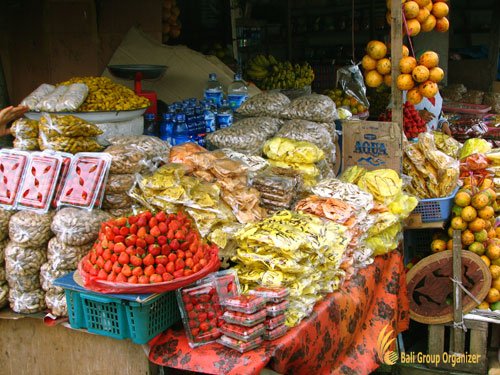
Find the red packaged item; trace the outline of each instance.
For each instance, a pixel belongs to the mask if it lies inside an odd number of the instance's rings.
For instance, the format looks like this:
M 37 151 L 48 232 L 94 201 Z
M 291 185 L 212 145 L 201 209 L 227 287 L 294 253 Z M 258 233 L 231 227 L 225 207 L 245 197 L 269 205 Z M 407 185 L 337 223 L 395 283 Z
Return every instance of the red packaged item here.
M 211 280 L 213 280 L 217 290 L 220 299 L 222 300 L 226 298 L 233 297 L 240 295 L 241 291 L 241 287 L 239 281 L 238 276 L 236 271 L 232 269 L 216 272 L 209 275 L 198 283 L 202 283 Z
M 277 315 L 279 316 L 269 318 L 264 321 L 264 324 L 267 330 L 273 330 L 281 325 L 282 325 L 285 323 L 286 319 L 284 314 L 280 314 L 282 315 Z
M 52 203 L 52 207 L 57 209 L 57 202 L 60 198 L 65 181 L 69 171 L 69 169 L 73 155 L 72 154 L 59 152 L 58 154 L 63 158 L 62 163 L 57 184 L 55 191 L 54 197 Z
M 266 340 L 271 341 L 283 336 L 287 333 L 288 329 L 288 327 L 284 325 L 282 325 L 272 330 L 266 330 L 266 331 L 263 336 L 264 340 Z
M 222 345 L 228 347 L 237 351 L 243 353 L 256 348 L 260 346 L 263 341 L 262 337 L 258 337 L 248 342 L 240 341 L 236 339 L 227 336 L 223 336 L 216 341 Z
M 258 337 L 262 337 L 265 332 L 265 327 L 263 323 L 261 323 L 252 327 L 247 327 L 239 325 L 231 324 L 227 323 L 223 323 L 219 329 L 221 333 L 229 337 L 246 342 L 253 340 Z
M 249 327 L 252 327 L 256 325 L 265 321 L 267 314 L 266 310 L 264 308 L 253 314 L 246 314 L 241 312 L 231 311 L 227 311 L 223 314 L 222 319 L 226 322 L 232 324 L 236 324 Z
M 75 155 L 71 162 L 70 168 L 60 197 L 57 203 L 58 206 L 72 206 L 92 210 L 101 193 L 101 187 L 105 185 L 111 161 L 110 155 L 103 153 L 80 153 Z
M 286 299 L 289 295 L 289 289 L 282 287 L 258 287 L 249 291 L 249 294 L 256 295 L 260 296 L 266 299 L 267 302 L 277 303 L 281 302 Z
M 242 312 L 248 314 L 252 314 L 260 310 L 264 307 L 266 302 L 264 298 L 259 296 L 251 295 L 239 295 L 241 296 L 227 298 L 221 301 L 221 303 L 227 310 Z
M 22 151 L 8 150 L 1 150 L 0 153 L 0 206 L 8 209 L 14 207 L 26 166 L 29 160 L 30 154 Z
M 288 299 L 279 303 L 275 304 L 267 304 L 266 308 L 267 314 L 268 316 L 275 317 L 279 315 L 284 314 L 287 309 L 289 305 Z
M 56 154 L 39 152 L 33 152 L 29 160 L 20 189 L 20 193 L 16 203 L 16 208 L 37 211 L 35 212 L 45 213 L 49 210 L 51 202 L 56 186 L 63 158 Z
M 222 314 L 222 310 L 219 303 L 219 299 L 213 282 L 209 282 L 204 284 L 180 289 L 176 293 L 183 323 L 188 338 L 189 346 L 196 347 L 214 341 L 221 336 L 218 327 L 224 323 L 219 318 Z

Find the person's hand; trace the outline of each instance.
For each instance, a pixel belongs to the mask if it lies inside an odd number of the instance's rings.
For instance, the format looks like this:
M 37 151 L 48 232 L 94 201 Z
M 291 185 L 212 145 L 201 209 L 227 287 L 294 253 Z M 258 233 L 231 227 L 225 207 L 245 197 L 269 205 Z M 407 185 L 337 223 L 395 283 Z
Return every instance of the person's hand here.
M 0 136 L 3 136 L 9 134 L 9 131 L 6 127 L 10 122 L 19 118 L 30 109 L 26 106 L 10 106 L 0 110 Z
M 442 125 L 442 132 L 451 137 L 452 137 L 452 135 L 448 122 L 443 122 Z
M 435 118 L 433 114 L 426 110 L 419 110 L 419 115 L 422 119 L 423 120 L 427 123 L 428 123 Z

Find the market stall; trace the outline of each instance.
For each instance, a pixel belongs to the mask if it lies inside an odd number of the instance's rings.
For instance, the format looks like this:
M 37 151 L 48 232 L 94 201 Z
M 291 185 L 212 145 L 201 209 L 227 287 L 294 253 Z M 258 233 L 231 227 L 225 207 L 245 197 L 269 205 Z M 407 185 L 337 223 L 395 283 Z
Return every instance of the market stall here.
M 0 150 L 0 307 L 9 306 L 0 317 L 41 316 L 55 321 L 55 336 L 73 345 L 76 336 L 59 325 L 64 319 L 73 330 L 85 330 L 96 335 L 81 337 L 90 346 L 81 358 L 90 358 L 96 340 L 121 340 L 121 350 L 137 358 L 144 344 L 150 361 L 161 366 L 206 373 L 256 374 L 266 367 L 282 373 L 296 372 L 369 373 L 382 364 L 394 364 L 398 358 L 397 335 L 406 330 L 420 305 L 419 316 L 452 315 L 449 301 L 453 278 L 460 277 L 439 263 L 408 283 L 412 294 L 407 296 L 405 266 L 410 269 L 419 259 L 411 259 L 412 247 L 423 245 L 423 253 L 451 251 L 453 230 L 460 230 L 462 244 L 478 267 L 470 267 L 467 280 L 461 282 L 475 297 L 464 297 L 464 312 L 478 306 L 492 314 L 498 306 L 499 250 L 496 227 L 498 154 L 486 140 L 467 140 L 464 145 L 445 134 L 419 108 L 426 103 L 439 104 L 438 84 L 445 76 L 436 53 L 428 50 L 417 56 L 410 39 L 420 32 L 447 31 L 446 2 L 388 0 L 387 20 L 391 25 L 391 43 L 370 40 L 360 65 L 352 64 L 338 70 L 338 85 L 323 94 L 309 92 L 315 74 L 309 64 L 278 60 L 272 55 L 259 54 L 250 59 L 244 74 L 263 90 L 250 89 L 238 73 L 230 83 L 227 67 L 202 59 L 188 86 L 177 81 L 179 93 L 167 94 L 161 80 L 171 81 L 165 66 L 135 64 L 109 67 L 112 74 L 136 80 L 134 91 L 108 77 L 70 77 L 62 82 L 41 84 L 22 101 L 30 110 L 10 127 L 15 147 Z M 112 61 L 116 63 L 138 63 L 131 51 L 155 55 L 153 63 L 161 63 L 165 47 L 152 42 L 142 44 L 140 32 L 132 30 Z M 390 111 L 384 108 L 377 121 L 369 120 L 371 101 L 365 87 L 377 90 L 383 85 L 392 89 Z M 25 331 L 33 328 L 43 338 L 51 332 L 48 327 L 34 328 L 34 321 L 1 320 L 2 328 Z M 174 78 L 183 72 L 182 65 L 197 53 L 171 54 Z M 157 92 L 142 92 L 141 79 L 153 70 L 156 77 L 167 74 L 152 86 Z M 426 233 L 421 240 L 401 241 L 413 231 L 448 227 L 447 233 Z M 444 284 L 430 291 L 419 284 L 437 280 Z M 144 361 L 139 361 L 137 371 L 144 371 Z M 403 30 L 409 46 L 403 46 Z M 156 102 L 164 96 L 170 103 Z

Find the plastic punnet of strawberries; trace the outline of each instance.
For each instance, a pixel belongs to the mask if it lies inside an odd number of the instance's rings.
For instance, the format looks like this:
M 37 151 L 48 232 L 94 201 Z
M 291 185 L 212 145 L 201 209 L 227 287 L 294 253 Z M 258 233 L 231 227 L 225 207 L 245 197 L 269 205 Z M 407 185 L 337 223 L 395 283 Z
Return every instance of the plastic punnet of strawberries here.
M 414 105 L 408 102 L 406 102 L 403 107 L 403 125 L 405 136 L 409 139 L 417 138 L 419 134 L 425 132 L 427 129 L 427 125 L 425 121 L 420 117 L 418 110 L 416 110 Z M 392 121 L 392 110 L 388 110 L 378 118 L 382 121 Z
M 103 223 L 97 240 L 88 255 L 83 262 L 82 267 L 85 272 L 98 279 L 112 282 L 136 284 L 151 284 L 165 282 L 192 275 L 202 270 L 210 261 L 212 246 L 203 242 L 199 233 L 194 227 L 189 219 L 182 213 L 170 214 L 160 211 L 155 215 L 147 211 L 127 218 L 123 217 Z

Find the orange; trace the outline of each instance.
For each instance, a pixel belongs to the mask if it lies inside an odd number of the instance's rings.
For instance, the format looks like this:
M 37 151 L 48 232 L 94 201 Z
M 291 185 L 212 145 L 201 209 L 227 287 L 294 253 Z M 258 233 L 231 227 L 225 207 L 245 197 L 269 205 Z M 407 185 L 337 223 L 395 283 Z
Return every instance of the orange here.
M 400 60 L 399 67 L 401 73 L 410 74 L 417 65 L 417 62 L 415 58 L 410 56 L 406 56 L 408 57 L 404 57 Z
M 436 23 L 435 30 L 439 32 L 445 32 L 449 30 L 449 21 L 446 17 L 442 17 L 442 18 L 437 19 Z
M 409 74 L 400 74 L 397 78 L 397 87 L 401 90 L 405 91 L 406 90 L 411 90 L 414 86 L 414 82 L 411 75 Z
M 417 17 L 419 13 L 419 5 L 414 1 L 411 0 L 404 3 L 403 7 L 403 11 L 405 16 L 407 20 L 413 19 Z
M 429 76 L 429 69 L 426 67 L 422 65 L 418 65 L 418 66 L 414 68 L 412 72 L 412 76 L 415 82 L 420 83 L 424 82 L 424 81 L 428 80 Z
M 387 47 L 383 42 L 375 40 L 368 42 L 366 49 L 368 55 L 374 59 L 377 60 L 381 59 L 386 56 L 387 52 Z
M 370 87 L 374 88 L 378 87 L 382 84 L 383 80 L 383 76 L 375 70 L 371 70 L 366 73 L 365 78 L 365 82 L 368 87 Z
M 407 99 L 411 104 L 415 105 L 419 104 L 422 100 L 423 98 L 418 89 L 419 88 L 413 88 L 407 92 Z
M 419 61 L 419 65 L 423 65 L 429 69 L 436 67 L 439 63 L 439 56 L 436 52 L 432 51 L 426 51 L 420 56 Z
M 378 60 L 376 64 L 376 68 L 379 73 L 383 75 L 390 74 L 391 72 L 391 61 L 387 58 L 383 58 L 379 60 Z
M 384 84 L 389 87 L 391 87 L 392 83 L 392 78 L 391 74 L 386 74 L 388 75 L 384 75 L 383 80 L 384 78 Z
M 422 8 L 426 6 L 430 3 L 431 3 L 431 0 L 414 0 L 418 5 L 421 9 Z
M 487 256 L 483 255 L 481 255 L 481 258 L 483 261 L 487 266 L 488 267 L 489 267 L 491 263 L 489 258 Z
M 432 31 L 435 27 L 437 22 L 435 17 L 432 14 L 427 17 L 427 18 L 421 25 L 421 31 L 424 32 L 428 32 Z
M 367 70 L 368 71 L 376 69 L 377 64 L 377 60 L 374 59 L 368 55 L 365 55 L 362 59 L 361 66 L 362 64 L 363 69 Z
M 414 18 L 412 19 L 407 20 L 407 25 L 408 31 L 406 29 L 404 30 L 406 34 L 413 37 L 419 34 L 421 30 L 421 25 L 419 21 Z
M 425 20 L 429 17 L 430 13 L 428 9 L 426 8 L 420 8 L 419 12 L 416 18 L 421 24 L 425 22 Z
M 434 81 L 432 82 L 439 83 L 444 77 L 444 70 L 439 67 L 433 67 L 435 68 L 431 68 L 429 72 L 429 80 Z
M 405 57 L 409 56 L 409 50 L 407 46 L 403 45 L 402 48 L 402 56 Z
M 447 4 L 442 2 L 438 2 L 433 4 L 432 10 L 431 12 L 437 19 L 442 18 L 447 16 L 449 12 L 449 8 Z
M 499 301 L 500 299 L 500 293 L 497 289 L 493 288 L 491 288 L 488 293 L 486 300 L 489 303 L 494 303 Z

